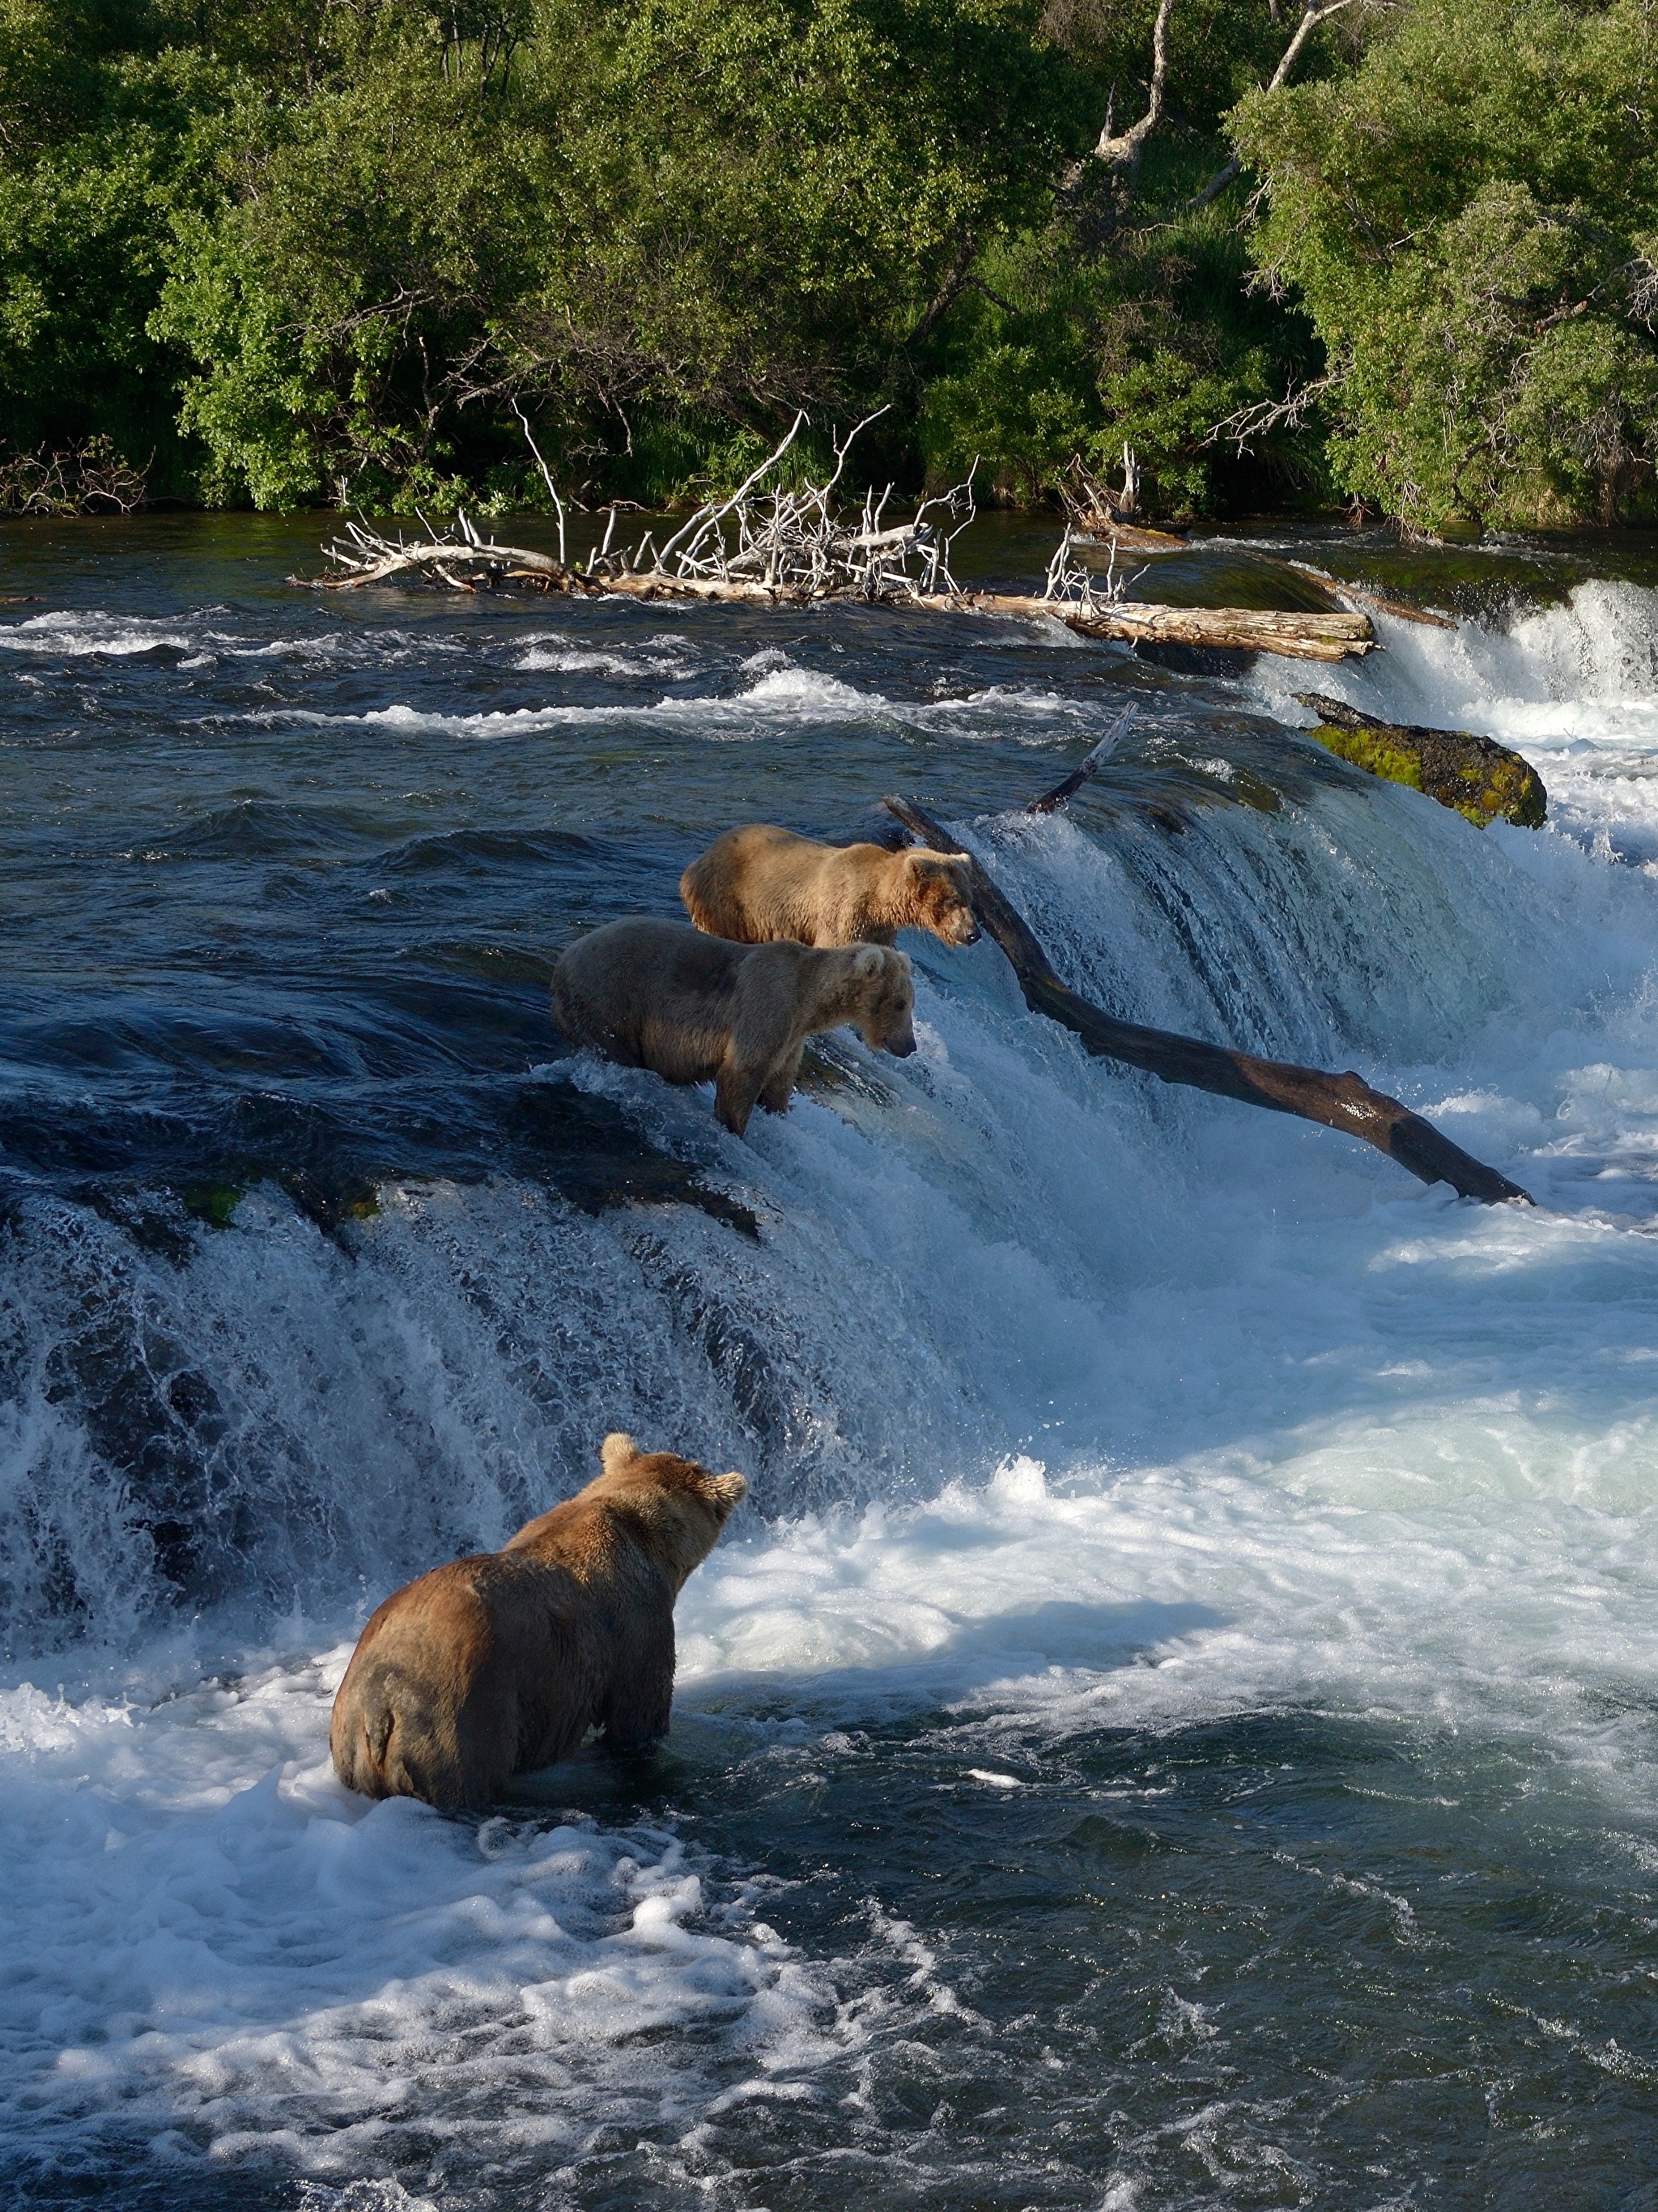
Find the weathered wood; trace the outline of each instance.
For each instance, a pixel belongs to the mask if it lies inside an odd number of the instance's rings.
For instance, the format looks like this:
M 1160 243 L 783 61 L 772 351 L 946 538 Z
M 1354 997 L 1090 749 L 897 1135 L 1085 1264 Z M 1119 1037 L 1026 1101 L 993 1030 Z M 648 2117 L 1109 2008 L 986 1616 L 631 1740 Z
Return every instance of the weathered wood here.
M 1176 608 L 1142 602 L 1095 603 L 1090 605 L 1037 596 L 974 592 L 952 597 L 919 597 L 913 604 L 932 610 L 1054 618 L 1082 635 L 1131 642 L 1169 642 L 1257 652 L 1333 663 L 1373 650 L 1375 635 L 1366 617 L 1356 612 L 1309 613 L 1240 609 Z
M 1318 582 L 1337 598 L 1345 599 L 1414 624 L 1455 631 L 1458 626 L 1454 618 L 1382 594 L 1339 578 L 1308 562 L 1287 561 L 1275 564 Z
M 1061 983 L 1036 938 L 979 863 L 972 861 L 973 897 L 979 921 L 997 940 L 1013 967 L 1028 1006 L 1075 1032 L 1089 1054 L 1134 1066 L 1165 1082 L 1193 1087 L 1255 1106 L 1308 1119 L 1361 1139 L 1387 1154 L 1425 1182 L 1447 1182 L 1460 1194 L 1491 1204 L 1511 1200 L 1533 1203 L 1527 1192 L 1464 1152 L 1403 1103 L 1372 1089 L 1353 1071 L 1334 1073 L 1267 1060 L 1206 1042 L 1117 1021 Z M 889 795 L 883 803 L 911 831 L 933 849 L 957 852 L 962 848 L 935 819 L 909 799 Z
M 1136 602 L 1084 605 L 1031 595 L 965 592 L 917 595 L 892 604 L 927 611 L 1050 617 L 1087 636 L 1128 641 L 1174 642 L 1245 650 L 1333 663 L 1368 653 L 1375 643 L 1370 623 L 1361 614 L 1286 613 L 1242 609 L 1182 609 Z M 796 605 L 840 599 L 855 604 L 862 595 L 848 592 L 814 592 L 798 586 L 735 578 L 695 578 L 647 571 L 591 574 L 541 554 L 489 541 L 477 544 L 420 544 L 400 549 L 348 572 L 307 580 L 317 588 L 349 589 L 383 582 L 403 574 L 432 574 L 456 588 L 476 587 L 458 580 L 462 569 L 489 581 L 514 581 L 575 597 L 625 596 L 646 601 L 677 600 Z
M 1094 746 L 1075 769 L 1052 789 L 1028 803 L 1024 812 L 1032 815 L 1049 814 L 1066 804 L 1096 772 L 1103 762 L 1112 754 L 1138 710 L 1138 702 L 1130 702 L 1108 732 Z
M 1320 725 L 1309 734 L 1339 757 L 1376 775 L 1418 790 L 1483 829 L 1497 817 L 1527 828 L 1540 827 L 1546 817 L 1546 790 L 1539 775 L 1522 756 L 1487 736 L 1429 726 L 1392 725 L 1337 698 L 1314 693 L 1296 695 L 1299 702 L 1320 715 Z
M 1113 547 L 1122 552 L 1162 555 L 1190 550 L 1188 541 L 1182 536 L 1151 527 L 1121 522 L 1110 515 L 1079 515 L 1072 525 L 1074 543 Z

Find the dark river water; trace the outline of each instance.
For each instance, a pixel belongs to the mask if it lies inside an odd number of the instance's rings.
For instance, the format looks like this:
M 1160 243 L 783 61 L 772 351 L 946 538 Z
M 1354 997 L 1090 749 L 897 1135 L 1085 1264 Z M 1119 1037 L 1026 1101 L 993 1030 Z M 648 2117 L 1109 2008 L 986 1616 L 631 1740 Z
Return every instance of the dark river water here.
M 0 2179 L 18 2205 L 374 2212 L 439 2208 L 784 2208 L 1640 2207 L 1658 2203 L 1658 595 L 1641 544 L 1499 545 L 1432 556 L 1319 532 L 1211 542 L 1140 580 L 1140 593 L 1219 604 L 1311 604 L 1286 556 L 1449 609 L 1452 629 L 1377 617 L 1383 650 L 1361 664 L 1151 662 L 1039 622 L 315 591 L 317 518 L 0 526 Z M 1342 1136 L 1115 1069 L 1025 1010 L 999 951 L 914 939 L 920 1050 L 900 1064 L 842 1032 L 816 1048 L 792 1111 L 730 1138 L 710 1099 L 569 1052 L 547 1015 L 551 963 L 577 931 L 623 913 L 676 914 L 679 871 L 722 828 L 762 819 L 831 839 L 879 834 L 886 792 L 915 794 L 981 854 L 1076 988 L 1123 1017 L 1369 1077 L 1536 1194 L 1536 1209 L 1479 1207 Z M 349 1797 L 327 1764 L 329 1702 L 366 1613 L 402 1580 L 510 1531 L 589 1479 L 609 1428 L 749 1474 L 753 1498 L 682 1597 L 674 1735 L 648 1761 L 584 1752 L 482 1821 Z M 1517 745 L 1549 787 L 1548 827 L 1489 831 L 1336 762 L 1307 738 L 1306 689 Z M 987 520 L 963 569 L 1031 589 L 1052 533 Z M 1133 703 L 1129 734 L 1066 814 L 1022 815 Z

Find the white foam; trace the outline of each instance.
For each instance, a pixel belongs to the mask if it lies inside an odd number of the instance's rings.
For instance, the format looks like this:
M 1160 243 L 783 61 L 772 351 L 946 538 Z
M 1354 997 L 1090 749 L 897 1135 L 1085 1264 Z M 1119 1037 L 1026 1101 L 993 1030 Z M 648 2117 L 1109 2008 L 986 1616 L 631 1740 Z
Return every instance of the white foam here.
M 1059 716 L 1083 725 L 1098 718 L 1097 706 L 1063 699 L 1052 692 L 993 687 L 942 699 L 899 701 L 773 654 L 743 666 L 750 681 L 733 695 L 669 695 L 649 703 L 582 703 L 556 699 L 537 706 L 465 714 L 440 714 L 399 702 L 346 716 L 301 708 L 260 710 L 244 718 L 263 727 L 287 725 L 344 729 L 383 728 L 401 733 L 448 737 L 477 742 L 511 740 L 563 728 L 644 717 L 686 727 L 714 742 L 756 738 L 782 725 L 811 726 L 823 721 L 883 722 L 943 732 L 973 720 L 1000 726 L 1010 714 L 1049 721 Z M 587 672 L 639 673 L 638 661 L 599 653 L 581 664 Z M 568 655 L 556 656 L 540 665 L 576 672 Z
M 963 1780 L 1009 1802 L 1075 1732 L 1289 1704 L 1442 1719 L 1560 1765 L 1594 1808 L 1647 1802 L 1657 1781 L 1658 1561 L 1651 1540 L 1658 1331 L 1658 884 L 1577 836 L 1472 828 L 1417 795 L 1377 786 L 1274 815 L 1206 813 L 1177 841 L 1126 821 L 1098 842 L 1065 819 L 968 825 L 1069 978 L 1126 1015 L 1365 1073 L 1537 1191 L 1537 1210 L 1462 1205 L 1334 1133 L 1114 1073 L 1026 1012 L 992 945 L 957 956 L 917 942 L 919 1052 L 902 1064 L 836 1041 L 837 1084 L 734 1140 L 712 1129 L 708 1096 L 588 1062 L 574 1070 L 756 1212 L 759 1245 L 685 1207 L 577 1216 L 535 1188 L 386 1189 L 381 1212 L 331 1242 L 271 1194 L 255 1194 L 179 1268 L 79 1208 L 23 1207 L 0 1293 L 23 1381 L 0 1442 L 0 1511 L 15 1614 L 47 1642 L 66 1583 L 127 1655 L 33 1658 L 0 1702 L 0 1826 L 9 1876 L 3 2124 L 51 2148 L 98 2119 L 132 2126 L 163 2155 L 277 2156 L 333 2186 L 417 2142 L 558 2157 L 602 2124 L 695 2130 L 756 2097 L 810 2097 L 869 2027 L 859 2002 L 958 2004 L 917 1931 L 883 1926 L 892 1971 L 852 2000 L 833 1961 L 798 1956 L 768 1930 L 762 1887 L 654 1831 L 466 1824 L 346 1801 L 325 1769 L 327 1698 L 366 1606 L 423 1565 L 501 1537 L 589 1471 L 594 1437 L 618 1425 L 752 1474 L 772 1522 L 745 1514 L 680 1602 L 681 1729 L 822 1741 L 874 1716 L 955 1710 Z M 201 1487 L 225 1525 L 232 1599 L 193 1631 L 158 1620 L 158 1570 L 70 1381 L 88 1311 L 126 1316 L 155 1388 L 207 1376 L 216 1394 Z M 1610 688 L 1625 662 L 1594 623 L 1645 618 L 1643 601 L 1576 599 L 1528 642 L 1413 631 L 1390 659 L 1328 679 L 1421 720 L 1545 711 L 1576 621 Z M 768 655 L 732 700 L 686 703 L 713 734 L 880 716 L 1051 714 L 1047 696 L 902 704 Z M 554 726 L 570 708 L 447 719 L 389 707 L 376 720 L 486 736 Z M 1575 738 L 1648 775 L 1637 696 Z M 220 1644 L 267 1647 L 219 1680 Z M 1475 682 L 1487 651 L 1516 706 Z
M 94 653 L 121 658 L 164 647 L 189 652 L 197 641 L 179 628 L 98 611 L 49 612 L 13 623 L 0 623 L 0 651 L 79 658 Z
M 726 1881 L 712 1889 L 675 1837 L 647 1828 L 602 1833 L 590 1825 L 454 1824 L 406 1801 L 371 1808 L 341 1791 L 325 1765 L 326 1698 L 348 1653 L 345 1647 L 301 1667 L 264 1667 L 231 1686 L 205 1686 L 149 1710 L 89 1700 L 65 1720 L 9 1704 L 27 1741 L 0 1771 L 0 1802 L 16 1875 L 0 1936 L 7 1999 L 0 2104 L 7 2132 L 23 2118 L 37 2159 L 74 2140 L 90 2113 L 118 2110 L 123 2130 L 161 2157 L 278 2155 L 303 2172 L 351 2179 L 401 2136 L 556 2156 L 580 2149 L 598 2124 L 689 2122 L 738 2078 L 786 2087 L 855 2031 L 838 2018 L 835 1993 L 764 1925 L 750 1891 Z M 660 2036 L 669 2027 L 695 2035 L 702 2059 Z
M 684 678 L 695 674 L 699 664 L 688 639 L 677 634 L 666 634 L 613 649 L 601 649 L 562 631 L 530 633 L 513 666 L 523 672 L 595 673 L 627 680 L 659 677 Z
M 1540 769 L 1549 792 L 1552 820 L 1583 841 L 1634 838 L 1642 860 L 1658 854 L 1658 593 L 1634 584 L 1596 580 L 1576 586 L 1565 602 L 1495 626 L 1463 620 L 1450 632 L 1379 615 L 1373 617 L 1385 651 L 1321 675 L 1319 686 L 1374 713 L 1403 720 L 1480 732 L 1517 749 Z M 1286 665 L 1262 660 L 1252 679 L 1291 720 L 1310 719 L 1289 696 L 1299 685 Z

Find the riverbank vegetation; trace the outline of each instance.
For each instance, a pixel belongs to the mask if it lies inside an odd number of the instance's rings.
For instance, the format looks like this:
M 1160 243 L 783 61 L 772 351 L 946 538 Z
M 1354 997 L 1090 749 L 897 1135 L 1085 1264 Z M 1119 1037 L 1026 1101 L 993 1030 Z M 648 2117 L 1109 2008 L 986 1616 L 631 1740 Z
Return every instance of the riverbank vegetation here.
M 822 462 L 832 428 L 884 404 L 865 465 L 916 489 L 965 474 L 1006 499 L 1041 500 L 1074 454 L 1103 475 L 1133 447 L 1148 509 L 1169 518 L 1357 500 L 1418 530 L 1651 519 L 1658 428 L 1658 190 L 1651 90 L 1658 54 L 1648 0 L 0 0 L 0 506 L 40 510 L 130 502 L 135 473 L 155 496 L 220 504 L 506 509 L 545 498 L 524 427 L 583 500 L 679 501 L 743 476 L 799 407 L 813 420 L 801 465 Z

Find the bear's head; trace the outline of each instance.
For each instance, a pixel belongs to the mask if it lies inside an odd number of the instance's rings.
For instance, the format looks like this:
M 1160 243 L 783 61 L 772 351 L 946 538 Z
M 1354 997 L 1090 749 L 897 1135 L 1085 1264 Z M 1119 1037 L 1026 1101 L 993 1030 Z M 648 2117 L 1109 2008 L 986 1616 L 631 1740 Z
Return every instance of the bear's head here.
M 714 1474 L 699 1463 L 670 1452 L 646 1452 L 625 1432 L 611 1432 L 600 1447 L 604 1492 L 638 1527 L 652 1555 L 673 1580 L 677 1594 L 692 1571 L 711 1553 L 730 1515 L 747 1495 L 748 1484 L 741 1473 Z
M 914 994 L 908 955 L 892 948 L 862 944 L 852 953 L 853 1008 L 849 1017 L 872 1048 L 884 1050 L 896 1056 L 908 1056 L 917 1049 L 912 1020 Z
M 948 945 L 959 947 L 975 943 L 981 935 L 971 896 L 971 859 L 967 854 L 942 854 L 920 848 L 910 848 L 902 857 L 908 880 L 909 904 L 915 924 L 929 930 Z

